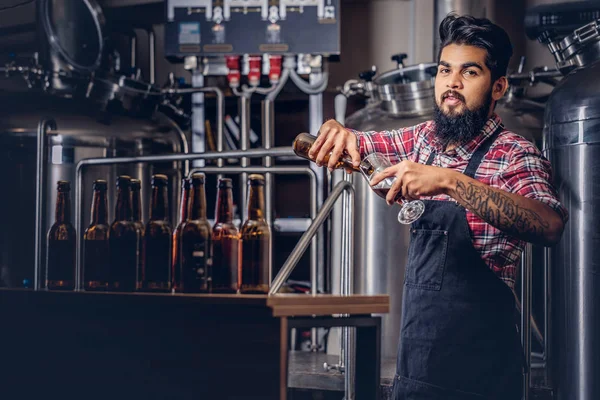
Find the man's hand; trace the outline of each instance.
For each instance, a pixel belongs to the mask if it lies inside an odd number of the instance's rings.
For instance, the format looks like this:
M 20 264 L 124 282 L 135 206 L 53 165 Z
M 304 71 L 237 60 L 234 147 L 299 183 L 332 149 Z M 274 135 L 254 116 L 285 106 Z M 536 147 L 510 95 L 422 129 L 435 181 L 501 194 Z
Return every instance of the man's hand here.
M 360 165 L 360 156 L 357 145 L 357 139 L 355 135 L 333 119 L 324 123 L 319 130 L 318 136 L 315 142 L 310 148 L 309 155 L 319 166 L 323 165 L 324 159 L 329 155 L 328 169 L 332 170 L 345 151 L 351 156 L 354 166 L 357 167 Z
M 434 196 L 447 193 L 450 188 L 450 170 L 443 168 L 425 165 L 406 160 L 403 161 L 377 174 L 372 178 L 370 184 L 374 186 L 386 178 L 396 177 L 396 180 L 387 194 L 386 201 L 390 206 L 397 198 L 401 197 L 408 200 L 414 200 L 424 196 Z

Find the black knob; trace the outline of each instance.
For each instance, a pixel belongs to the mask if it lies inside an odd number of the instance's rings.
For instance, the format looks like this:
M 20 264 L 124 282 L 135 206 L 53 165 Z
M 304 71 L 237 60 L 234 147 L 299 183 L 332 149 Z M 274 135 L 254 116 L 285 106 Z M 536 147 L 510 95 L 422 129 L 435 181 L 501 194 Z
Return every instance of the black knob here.
M 398 67 L 404 67 L 404 60 L 409 56 L 405 53 L 402 53 L 398 54 L 392 55 L 391 60 L 396 62 Z
M 371 69 L 371 70 L 364 71 L 359 73 L 359 78 L 364 81 L 368 82 L 372 81 L 373 78 L 376 74 L 376 67 L 374 64 Z

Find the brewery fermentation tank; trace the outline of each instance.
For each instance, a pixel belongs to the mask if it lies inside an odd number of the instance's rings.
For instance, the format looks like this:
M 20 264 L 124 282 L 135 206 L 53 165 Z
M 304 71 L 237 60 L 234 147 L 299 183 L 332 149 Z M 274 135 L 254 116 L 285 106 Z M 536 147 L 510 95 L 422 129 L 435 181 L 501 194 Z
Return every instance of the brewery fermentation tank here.
M 598 207 L 600 199 L 600 83 L 598 79 L 600 72 L 600 19 L 549 45 L 556 58 L 559 69 L 566 75 L 551 94 L 546 107 L 544 131 L 544 149 L 552 164 L 560 197 L 570 215 L 560 243 L 552 248 L 549 260 L 551 313 L 550 360 L 554 388 L 558 400 L 590 400 L 600 398 L 600 382 L 598 375 L 600 364 L 600 297 L 600 211 Z
M 353 183 L 356 189 L 354 212 L 355 234 L 354 274 L 355 293 L 366 294 L 386 294 L 390 296 L 390 312 L 382 316 L 382 358 L 390 358 L 396 355 L 399 337 L 405 265 L 407 261 L 409 240 L 409 226 L 398 223 L 397 217 L 399 206 L 387 206 L 384 200 L 373 193 L 364 179 L 357 174 L 353 174 Z M 404 67 L 402 63 L 404 56 L 394 56 L 400 67 L 375 77 L 373 71 L 361 74 L 361 80 L 350 81 L 345 86 L 346 93 L 363 92 L 368 98 L 366 106 L 346 118 L 344 126 L 361 131 L 375 131 L 392 130 L 415 125 L 433 119 L 434 99 L 434 81 L 437 70 L 437 63 L 427 63 Z M 510 100 L 498 103 L 495 111 L 502 119 L 505 127 L 533 141 L 541 141 L 543 108 L 536 106 L 525 106 L 518 96 L 511 96 Z M 337 279 L 335 271 L 336 260 L 334 248 L 333 267 L 334 292 Z M 333 242 L 337 231 L 334 217 Z
M 61 179 L 70 181 L 74 193 L 76 164 L 82 159 L 96 157 L 139 156 L 180 152 L 183 133 L 177 125 L 165 115 L 157 112 L 149 118 L 139 119 L 127 116 L 96 112 L 97 108 L 79 99 L 66 99 L 37 92 L 12 93 L 0 96 L 0 101 L 3 106 L 0 112 L 0 181 L 4 189 L 0 201 L 0 219 L 2 223 L 0 247 L 0 286 L 19 287 L 32 287 L 34 275 L 34 261 L 36 166 L 36 135 L 38 122 L 44 117 L 52 117 L 57 123 L 57 133 L 48 138 L 47 189 L 44 204 L 46 215 L 45 233 L 54 221 L 54 211 L 56 195 L 56 182 Z M 166 173 L 170 178 L 171 221 L 176 221 L 176 204 L 180 183 L 180 165 L 172 163 L 151 164 L 135 164 L 118 166 L 94 166 L 83 171 L 84 197 L 83 222 L 86 227 L 89 222 L 93 179 L 104 179 L 108 181 L 109 221 L 114 217 L 115 179 L 118 174 L 126 174 L 142 180 L 142 206 L 144 222 L 148 217 L 150 179 L 152 173 Z M 74 220 L 74 205 L 71 214 Z

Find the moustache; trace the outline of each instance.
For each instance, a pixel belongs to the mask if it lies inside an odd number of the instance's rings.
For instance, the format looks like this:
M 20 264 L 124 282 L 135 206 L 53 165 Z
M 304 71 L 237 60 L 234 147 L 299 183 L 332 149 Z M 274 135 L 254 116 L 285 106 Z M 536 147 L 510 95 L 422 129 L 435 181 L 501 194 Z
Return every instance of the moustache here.
M 443 100 L 450 96 L 455 98 L 465 103 L 465 98 L 459 93 L 455 91 L 451 90 L 450 90 L 446 92 L 441 96 L 441 100 L 443 103 Z

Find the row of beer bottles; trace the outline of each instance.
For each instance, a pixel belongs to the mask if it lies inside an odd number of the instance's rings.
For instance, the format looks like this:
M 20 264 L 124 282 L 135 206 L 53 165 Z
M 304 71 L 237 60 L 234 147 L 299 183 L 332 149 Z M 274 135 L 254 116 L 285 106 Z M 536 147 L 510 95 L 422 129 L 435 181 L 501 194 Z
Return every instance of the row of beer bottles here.
M 140 210 L 139 181 L 121 175 L 117 180 L 117 200 L 114 222 L 108 226 L 107 215 L 106 180 L 95 180 L 90 226 L 85 231 L 83 245 L 83 289 L 88 290 L 144 291 L 223 292 L 266 293 L 269 286 L 271 239 L 270 229 L 264 218 L 264 178 L 259 175 L 249 175 L 248 216 L 240 232 L 232 221 L 233 208 L 231 179 L 219 179 L 215 223 L 212 229 L 206 217 L 206 193 L 204 188 L 205 176 L 199 172 L 183 182 L 180 220 L 175 230 L 171 229 L 167 216 L 168 204 L 167 188 L 168 178 L 163 175 L 153 175 L 150 219 L 145 227 L 141 221 Z M 75 280 L 75 230 L 70 221 L 70 183 L 59 180 L 56 208 L 56 219 L 48 234 L 48 246 L 45 281 L 47 289 L 73 289 Z

